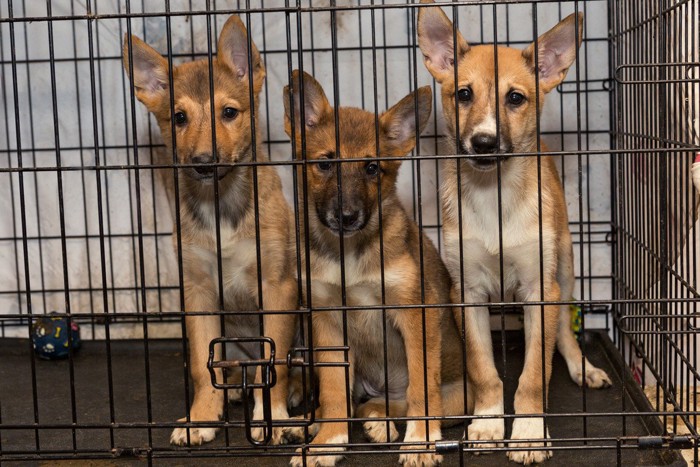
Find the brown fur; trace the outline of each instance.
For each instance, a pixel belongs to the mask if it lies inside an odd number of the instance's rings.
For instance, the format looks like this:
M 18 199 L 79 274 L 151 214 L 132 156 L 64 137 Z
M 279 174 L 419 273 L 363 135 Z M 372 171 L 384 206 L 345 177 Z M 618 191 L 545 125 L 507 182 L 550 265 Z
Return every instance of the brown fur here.
M 377 305 L 382 303 L 381 284 L 383 271 L 385 304 L 437 304 L 449 301 L 449 275 L 433 245 L 409 217 L 397 198 L 395 184 L 400 161 L 380 161 L 378 175 L 369 175 L 368 170 L 377 151 L 374 114 L 355 108 L 332 109 L 319 85 L 311 76 L 294 71 L 293 88 L 285 87 L 286 132 L 294 136 L 297 158 L 302 158 L 302 130 L 306 136 L 308 223 L 304 229 L 310 240 L 311 307 L 342 306 L 339 224 L 341 216 L 349 217 L 344 229 L 345 292 L 348 306 Z M 424 332 L 421 310 L 387 310 L 387 335 L 383 337 L 381 311 L 347 311 L 347 335 L 351 395 L 346 393 L 345 367 L 323 366 L 317 369 L 320 385 L 320 416 L 324 418 L 348 418 L 345 402 L 349 397 L 360 404 L 356 411 L 360 417 L 385 417 L 385 391 L 389 391 L 391 416 L 460 415 L 465 412 L 459 337 L 454 321 L 444 308 L 426 308 Z M 411 151 L 430 114 L 431 91 L 426 87 L 407 97 L 379 117 L 379 156 L 402 156 Z M 344 346 L 342 313 L 338 311 L 313 312 L 314 346 Z M 421 447 L 440 438 L 440 422 L 408 421 L 405 440 Z M 348 441 L 347 423 L 321 423 L 312 445 Z M 386 422 L 364 423 L 366 435 L 373 441 L 394 441 L 398 435 L 392 422 L 387 434 Z M 434 454 L 404 454 L 400 459 L 407 465 L 435 465 L 441 457 Z M 337 169 L 338 149 L 340 159 L 367 158 L 367 162 L 351 162 L 340 164 L 342 172 L 342 216 L 338 204 Z M 324 364 L 344 362 L 343 351 L 317 351 L 316 361 Z M 318 456 L 306 460 L 312 465 L 333 465 L 341 456 Z M 388 349 L 389 388 L 385 385 L 383 344 L 386 339 Z M 302 129 L 300 88 L 304 93 L 304 116 Z M 418 101 L 418 126 L 414 117 L 414 98 Z M 420 264 L 419 245 L 423 242 L 423 272 Z M 336 114 L 340 138 L 336 147 L 335 128 Z M 425 285 L 425 297 L 421 298 L 421 276 Z M 292 460 L 292 465 L 302 465 L 301 456 Z M 304 207 L 304 187 L 300 185 L 300 198 Z M 429 352 L 423 356 L 423 336 Z M 428 388 L 424 387 L 423 378 L 426 371 Z M 428 409 L 423 403 L 428 393 Z M 304 180 L 301 167 L 298 180 Z
M 554 162 L 550 157 L 509 157 L 508 153 L 533 153 L 538 151 L 537 119 L 547 93 L 563 80 L 569 67 L 573 63 L 582 32 L 583 15 L 571 15 L 538 39 L 539 80 L 536 76 L 534 43 L 523 51 L 489 45 L 470 47 L 457 30 L 455 46 L 452 24 L 440 8 L 420 8 L 418 23 L 418 36 L 426 67 L 440 84 L 444 114 L 454 152 L 472 157 L 444 163 L 445 177 L 441 192 L 446 263 L 453 280 L 452 300 L 457 303 L 503 301 L 512 296 L 522 301 L 557 301 L 570 298 L 574 287 L 573 256 L 564 194 Z M 525 306 L 525 366 L 520 378 L 514 405 L 516 414 L 544 413 L 543 399 L 551 374 L 552 356 L 557 342 L 575 382 L 595 388 L 611 384 L 606 374 L 587 362 L 584 378 L 581 353 L 569 326 L 567 305 Z M 460 324 L 465 319 L 468 373 L 474 386 L 475 415 L 498 415 L 503 413 L 503 387 L 493 361 L 488 310 L 482 308 L 455 308 L 455 317 Z M 482 441 L 477 447 L 500 445 L 505 436 L 503 419 L 476 419 L 468 428 L 469 441 Z M 512 440 L 548 437 L 542 418 L 515 418 Z M 541 462 L 552 454 L 546 450 L 508 452 L 509 459 L 523 463 Z M 500 295 L 500 259 L 503 253 L 505 298 Z M 549 443 L 517 442 L 509 446 L 541 448 Z M 542 227 L 541 257 L 544 289 L 540 291 L 540 216 Z M 502 228 L 499 232 L 499 174 Z M 457 86 L 455 82 L 454 56 L 457 60 Z M 537 194 L 541 186 L 541 212 Z M 578 43 L 573 39 L 578 24 Z M 496 116 L 496 94 L 498 98 L 498 120 Z M 458 170 L 462 187 L 458 187 Z M 459 103 L 458 122 L 456 99 Z M 495 55 L 498 61 L 497 77 Z
M 186 312 L 258 310 L 258 288 L 256 244 L 259 240 L 262 277 L 263 310 L 293 310 L 298 306 L 293 264 L 291 214 L 282 194 L 280 179 L 273 167 L 257 167 L 259 236 L 256 235 L 253 183 L 253 168 L 235 163 L 252 161 L 254 151 L 258 161 L 265 161 L 257 122 L 258 96 L 266 74 L 255 45 L 251 43 L 253 99 L 250 103 L 247 32 L 239 18 L 233 15 L 223 27 L 218 44 L 218 52 L 212 63 L 217 150 L 212 150 L 212 118 L 210 109 L 209 64 L 205 59 L 172 68 L 172 89 L 175 113 L 183 112 L 187 118 L 185 124 L 176 124 L 173 136 L 167 60 L 135 36 L 124 39 L 124 65 L 132 80 L 136 96 L 156 118 L 166 145 L 172 154 L 174 135 L 179 163 L 201 165 L 179 169 L 180 226 Z M 206 364 L 211 340 L 224 334 L 218 316 L 186 316 L 186 328 L 189 341 L 190 370 L 194 385 L 194 397 L 189 416 L 192 422 L 216 421 L 220 419 L 224 405 L 223 392 L 213 387 Z M 277 355 L 285 356 L 292 343 L 295 314 L 264 315 L 264 331 L 276 344 Z M 277 368 L 277 384 L 272 390 L 272 418 L 287 418 L 287 368 L 280 364 Z M 215 437 L 215 428 L 176 428 L 170 442 L 177 444 L 201 444 Z M 227 317 L 227 334 L 251 337 L 259 335 L 258 317 L 250 316 Z M 217 176 L 224 304 L 219 304 L 215 196 L 213 178 Z M 262 394 L 255 390 L 255 419 L 262 418 Z M 260 358 L 254 345 L 242 347 L 242 358 Z M 251 112 L 255 113 L 255 126 L 257 146 L 253 147 Z M 282 442 L 282 430 L 275 428 L 272 443 Z M 227 117 L 224 112 L 227 106 L 238 111 L 233 118 Z M 263 439 L 263 429 L 253 429 L 253 437 Z M 221 347 L 217 346 L 214 359 L 221 359 Z M 217 160 L 223 164 L 214 170 L 211 163 Z M 222 381 L 221 370 L 216 370 L 217 380 Z M 177 253 L 177 237 L 174 233 L 173 239 Z M 260 381 L 261 375 L 259 370 L 255 381 Z

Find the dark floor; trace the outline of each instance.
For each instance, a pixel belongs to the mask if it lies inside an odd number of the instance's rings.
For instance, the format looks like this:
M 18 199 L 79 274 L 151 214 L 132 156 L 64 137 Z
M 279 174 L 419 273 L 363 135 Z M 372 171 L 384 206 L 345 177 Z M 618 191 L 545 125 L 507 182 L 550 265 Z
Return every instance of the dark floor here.
M 50 428 L 25 429 L 34 422 L 31 357 L 28 340 L 2 339 L 0 344 L 0 458 L 3 465 L 11 465 L 23 455 L 33 458 L 32 464 L 40 463 L 35 453 L 42 452 L 43 465 L 73 466 L 112 465 L 142 465 L 147 461 L 128 456 L 130 448 L 153 448 L 153 462 L 157 465 L 190 465 L 194 466 L 234 464 L 238 466 L 286 465 L 293 447 L 270 450 L 278 457 L 263 459 L 252 453 L 239 428 L 229 429 L 228 446 L 238 446 L 239 455 L 247 453 L 249 457 L 214 457 L 222 454 L 227 441 L 224 433 L 220 433 L 214 442 L 189 451 L 204 458 L 186 459 L 189 450 L 171 447 L 168 442 L 171 428 L 153 428 L 149 434 L 148 429 L 128 427 L 129 423 L 172 422 L 185 414 L 182 342 L 172 340 L 150 341 L 148 345 L 150 380 L 150 394 L 147 390 L 144 341 L 111 341 L 112 408 L 110 402 L 106 342 L 86 342 L 74 358 L 72 387 L 69 362 L 35 360 L 37 415 L 39 424 Z M 586 351 L 593 363 L 605 369 L 613 379 L 614 388 L 585 391 L 585 406 L 588 413 L 628 412 L 628 416 L 582 417 L 576 416 L 551 418 L 548 423 L 552 438 L 632 437 L 658 433 L 660 426 L 655 418 L 634 416 L 635 411 L 651 411 L 638 387 L 632 384 L 628 374 L 621 376 L 619 356 L 607 337 L 601 333 L 588 333 Z M 641 450 L 629 447 L 617 452 L 613 441 L 589 441 L 587 449 L 556 450 L 548 465 L 615 465 L 619 460 L 622 465 L 685 465 L 676 451 Z M 556 355 L 551 385 L 550 413 L 583 413 L 583 391 L 570 380 L 562 358 Z M 512 399 L 522 362 L 523 346 L 521 333 L 507 333 L 506 410 L 512 412 Z M 370 455 L 349 456 L 343 465 L 396 465 L 398 455 L 379 451 Z M 480 456 L 465 453 L 463 462 L 475 465 L 493 466 L 507 464 L 505 453 L 499 452 Z M 58 462 L 59 457 L 69 457 L 75 448 L 83 453 L 80 457 L 103 457 L 111 452 L 123 452 L 124 456 L 110 460 L 69 460 Z M 460 440 L 464 431 L 462 426 L 443 430 L 444 440 Z M 229 420 L 241 420 L 241 404 L 230 404 Z M 443 465 L 459 465 L 459 454 L 446 454 Z M 497 362 L 503 362 L 499 334 L 494 336 Z M 360 427 L 356 426 L 351 439 L 355 442 L 365 442 Z M 102 427 L 110 423 L 110 407 L 115 421 L 119 425 L 111 431 Z M 95 428 L 64 428 L 74 419 L 81 425 L 91 425 Z M 554 444 L 560 447 L 581 446 L 581 441 Z M 71 387 L 76 401 L 71 404 Z M 51 430 L 51 424 L 64 426 Z

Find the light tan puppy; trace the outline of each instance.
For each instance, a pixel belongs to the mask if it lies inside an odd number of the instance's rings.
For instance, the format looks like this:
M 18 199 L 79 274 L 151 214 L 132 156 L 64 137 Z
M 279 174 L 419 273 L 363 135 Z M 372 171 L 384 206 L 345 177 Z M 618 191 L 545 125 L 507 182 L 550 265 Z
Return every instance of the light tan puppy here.
M 410 218 L 398 200 L 395 183 L 401 161 L 376 161 L 375 114 L 360 109 L 331 107 L 322 88 L 312 76 L 295 71 L 292 89 L 285 87 L 286 132 L 295 139 L 297 158 L 302 158 L 302 125 L 305 132 L 306 159 L 312 161 L 307 168 L 308 223 L 305 230 L 310 242 L 311 302 L 313 307 L 340 306 L 345 292 L 347 306 L 434 304 L 446 303 L 449 299 L 450 279 L 435 247 Z M 390 394 L 390 416 L 435 416 L 443 414 L 464 414 L 461 342 L 452 314 L 445 308 L 415 309 L 387 309 L 385 336 L 382 310 L 347 311 L 348 370 L 350 395 L 346 390 L 346 369 L 342 366 L 322 366 L 345 361 L 344 351 L 316 351 L 315 356 L 320 386 L 320 416 L 324 418 L 348 418 L 346 402 L 350 397 L 359 405 L 356 412 L 359 417 L 383 417 L 385 412 L 385 393 Z M 404 156 L 412 150 L 431 113 L 431 93 L 429 87 L 424 87 L 403 99 L 378 118 L 379 156 Z M 316 348 L 344 346 L 343 314 L 339 311 L 313 312 L 313 337 Z M 419 449 L 441 438 L 440 421 L 408 421 L 404 441 L 417 443 L 406 448 Z M 340 423 L 319 423 L 318 432 L 312 444 L 346 443 L 348 439 L 348 422 Z M 399 436 L 392 424 L 387 435 L 385 421 L 364 424 L 366 435 L 375 442 L 393 441 Z M 440 461 L 439 454 L 402 454 L 399 460 L 406 465 L 431 467 Z M 312 456 L 307 459 L 308 465 L 334 465 L 342 456 Z M 341 276 L 341 234 L 344 248 L 344 292 Z M 338 165 L 342 175 L 342 201 L 338 201 Z M 361 158 L 365 161 L 338 164 L 337 159 Z M 302 465 L 303 459 L 300 455 L 292 460 L 292 465 Z M 336 116 L 338 121 L 339 139 L 336 144 Z M 343 450 L 319 446 L 316 450 Z M 304 193 L 300 185 L 300 197 L 303 207 Z M 424 296 L 421 291 L 421 276 L 424 281 Z M 303 121 L 301 116 L 303 84 Z M 423 270 L 420 257 L 422 243 Z M 300 167 L 299 180 L 304 180 Z
M 581 39 L 583 15 L 571 15 L 537 40 L 539 78 L 536 86 L 535 42 L 524 50 L 488 45 L 470 46 L 439 7 L 420 8 L 418 23 L 419 43 L 427 69 L 440 84 L 445 121 L 455 153 L 480 156 L 444 163 L 444 183 L 441 190 L 446 263 L 453 280 L 452 299 L 455 303 L 482 303 L 514 297 L 520 301 L 558 301 L 571 299 L 574 285 L 573 256 L 564 194 L 554 162 L 550 157 L 541 156 L 541 215 L 538 207 L 538 157 L 509 157 L 503 154 L 536 152 L 538 148 L 537 108 L 542 109 L 545 95 L 562 81 L 574 60 Z M 526 344 L 525 364 L 514 400 L 515 414 L 544 413 L 555 343 L 566 360 L 572 379 L 580 385 L 584 382 L 581 352 L 570 328 L 568 306 L 551 305 L 543 306 L 525 306 L 524 323 Z M 504 413 L 502 383 L 494 366 L 488 308 L 455 308 L 458 323 L 465 316 L 468 373 L 474 388 L 475 415 L 499 415 Z M 468 440 L 504 440 L 503 418 L 473 420 L 468 429 Z M 542 417 L 514 419 L 511 440 L 548 437 Z M 523 463 L 541 462 L 552 455 L 549 450 L 524 450 L 508 452 L 509 459 Z M 588 387 L 597 388 L 611 385 L 607 374 L 585 361 L 585 382 Z M 513 447 L 544 447 L 542 442 L 514 442 Z M 500 195 L 502 226 L 499 231 L 499 164 L 500 168 Z M 542 227 L 542 243 L 540 247 L 540 214 Z M 478 447 L 501 444 L 486 442 Z M 502 287 L 507 297 L 500 297 Z M 501 251 L 503 271 L 501 284 Z M 455 85 L 455 55 L 457 64 Z
M 264 81 L 265 71 L 255 44 L 248 48 L 247 32 L 238 16 L 232 16 L 222 29 L 213 63 L 214 113 L 216 148 L 212 148 L 212 121 L 210 95 L 209 63 L 203 59 L 172 68 L 172 90 L 170 86 L 168 60 L 135 36 L 131 37 L 131 51 L 126 37 L 124 47 L 124 65 L 131 78 L 136 96 L 156 118 L 164 140 L 170 151 L 175 136 L 178 163 L 197 165 L 179 169 L 179 195 L 185 303 L 186 312 L 227 310 L 229 311 L 259 310 L 257 265 L 261 262 L 262 308 L 266 310 L 294 310 L 297 306 L 297 289 L 294 274 L 292 217 L 282 193 L 280 180 L 274 168 L 262 165 L 257 170 L 259 238 L 256 233 L 256 218 L 252 166 L 237 164 L 252 162 L 254 149 L 258 161 L 266 160 L 257 123 L 259 93 Z M 212 386 L 207 364 L 210 340 L 224 335 L 219 316 L 194 315 L 186 317 L 186 328 L 189 341 L 190 371 L 194 384 L 194 398 L 189 415 L 192 422 L 218 421 L 223 414 L 224 394 Z M 285 357 L 294 337 L 295 314 L 272 314 L 264 316 L 264 333 L 275 341 L 277 356 Z M 279 364 L 276 383 L 271 392 L 271 411 L 274 419 L 287 419 L 287 367 Z M 250 314 L 227 318 L 227 334 L 240 337 L 260 336 L 259 317 Z M 170 437 L 173 444 L 200 444 L 213 440 L 216 428 L 197 427 L 192 429 L 176 428 Z M 218 176 L 219 219 L 224 303 L 219 303 L 217 241 L 214 180 Z M 263 419 L 262 393 L 256 389 L 254 419 Z M 260 358 L 257 344 L 241 347 L 248 358 Z M 282 428 L 274 428 L 272 443 L 282 442 Z M 252 431 L 254 439 L 264 439 L 263 428 Z M 221 360 L 221 346 L 216 346 L 215 359 Z M 216 370 L 217 381 L 222 382 L 222 371 Z M 256 253 L 256 239 L 260 246 L 260 259 Z M 175 110 L 171 116 L 171 92 Z M 214 169 L 215 162 L 228 164 Z M 255 381 L 260 381 L 262 373 L 259 369 Z M 248 89 L 252 73 L 253 90 Z M 256 117 L 252 127 L 251 111 Z M 266 345 L 265 358 L 270 354 Z

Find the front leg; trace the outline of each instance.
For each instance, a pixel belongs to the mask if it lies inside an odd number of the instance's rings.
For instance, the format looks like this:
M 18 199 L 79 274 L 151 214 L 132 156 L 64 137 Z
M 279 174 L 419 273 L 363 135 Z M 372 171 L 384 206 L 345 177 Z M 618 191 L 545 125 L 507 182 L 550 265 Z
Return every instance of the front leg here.
M 285 314 L 264 314 L 264 332 L 275 342 L 276 352 L 276 359 L 285 359 L 292 345 L 296 330 L 297 318 L 293 311 L 297 306 L 297 297 L 296 284 L 292 279 L 280 283 L 263 281 L 263 306 L 265 310 L 276 311 L 290 311 Z M 288 396 L 289 392 L 288 379 L 288 369 L 286 364 L 275 365 L 277 381 L 270 394 L 271 414 L 273 420 L 284 420 L 289 418 L 288 409 Z M 264 416 L 263 395 L 262 389 L 254 390 L 255 405 L 253 415 L 253 420 L 263 420 Z M 285 442 L 285 427 L 279 426 L 273 428 L 270 444 L 281 444 Z M 265 436 L 265 427 L 253 428 L 251 433 L 254 440 L 262 441 Z M 262 367 L 258 367 L 255 379 L 256 383 L 262 382 Z M 269 346 L 264 346 L 264 358 L 267 359 L 271 356 Z
M 472 390 L 475 416 L 502 416 L 497 418 L 475 418 L 467 428 L 467 440 L 476 442 L 470 444 L 473 448 L 484 449 L 500 447 L 505 436 L 503 393 L 503 385 L 494 362 L 489 313 L 488 307 L 454 307 L 455 320 L 461 334 L 462 324 L 464 318 L 464 330 L 467 359 L 466 364 Z M 483 303 L 487 301 L 487 295 L 470 289 L 465 291 L 464 298 L 464 303 Z M 452 294 L 452 303 L 462 303 L 462 298 L 457 287 L 453 287 Z
M 442 416 L 441 375 L 441 309 L 429 308 L 425 311 L 425 326 L 424 328 L 422 312 L 414 310 L 394 310 L 391 316 L 403 338 L 408 368 L 408 384 L 406 396 L 407 417 Z M 441 439 L 440 420 L 432 420 L 428 422 L 421 420 L 407 421 L 404 442 L 415 444 L 402 447 L 402 449 L 416 449 L 418 445 L 436 441 Z M 406 466 L 432 466 L 440 463 L 443 457 L 435 453 L 425 453 L 421 454 L 401 454 L 399 461 Z M 424 353 L 424 337 L 426 352 Z M 426 394 L 428 406 L 426 408 Z
M 352 394 L 347 392 L 348 386 L 352 392 L 353 382 L 353 357 L 352 350 L 349 351 L 349 379 L 346 386 L 345 367 L 340 365 L 332 365 L 345 363 L 343 351 L 315 351 L 315 361 L 321 365 L 316 368 L 319 382 L 319 396 L 320 412 L 323 418 L 349 418 L 353 415 L 347 411 L 347 401 L 351 400 Z M 318 312 L 313 314 L 313 338 L 315 347 L 336 347 L 343 346 L 342 315 L 338 310 L 330 312 Z M 311 445 L 338 444 L 346 444 L 349 438 L 347 421 L 334 423 L 321 423 L 318 432 Z M 344 457 L 340 455 L 319 456 L 307 455 L 305 460 L 301 455 L 293 457 L 289 463 L 293 466 L 333 466 Z M 344 451 L 346 448 L 334 447 L 330 448 L 320 447 L 316 448 L 312 447 L 308 449 L 310 455 L 315 451 Z M 303 448 L 299 448 L 296 453 L 301 453 Z
M 525 362 L 515 397 L 514 406 L 516 415 L 527 414 L 544 413 L 546 406 L 547 392 L 552 369 L 552 362 L 557 336 L 559 316 L 559 305 L 525 306 L 524 315 L 525 345 Z M 543 418 L 536 417 L 514 419 L 511 440 L 546 438 L 550 437 Z M 527 464 L 543 462 L 553 454 L 548 450 L 508 451 L 508 458 L 519 463 Z M 560 290 L 558 285 L 553 279 L 550 283 L 545 282 L 545 301 L 560 301 Z M 547 442 L 512 442 L 509 447 L 526 448 L 540 448 L 551 445 Z M 536 291 L 531 291 L 524 297 L 525 301 L 540 300 L 539 285 Z
M 190 372 L 194 386 L 194 399 L 189 413 L 191 422 L 210 422 L 220 420 L 223 411 L 224 401 L 224 392 L 212 387 L 210 374 L 207 365 L 209 354 L 209 343 L 214 339 L 222 335 L 219 316 L 210 315 L 185 316 L 187 334 L 189 343 L 189 358 Z M 185 278 L 185 311 L 209 311 L 218 310 L 216 293 L 213 287 L 213 282 L 205 276 L 200 276 L 200 280 L 191 280 L 191 276 Z M 199 445 L 213 440 L 218 429 L 209 427 L 187 428 L 175 428 L 171 435 L 170 442 L 177 445 Z M 215 360 L 221 360 L 221 349 L 219 345 L 215 349 Z M 221 369 L 215 369 L 217 381 L 223 381 Z M 178 421 L 187 421 L 184 417 Z

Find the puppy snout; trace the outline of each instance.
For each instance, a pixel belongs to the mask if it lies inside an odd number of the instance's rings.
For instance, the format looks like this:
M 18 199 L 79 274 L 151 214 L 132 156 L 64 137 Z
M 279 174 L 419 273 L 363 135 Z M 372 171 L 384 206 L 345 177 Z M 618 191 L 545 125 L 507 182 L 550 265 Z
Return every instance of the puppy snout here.
M 346 209 L 343 209 L 342 212 L 338 211 L 336 213 L 336 220 L 339 224 L 342 222 L 343 229 L 354 228 L 359 218 L 359 211 Z
M 209 153 L 202 153 L 196 155 L 191 158 L 191 164 L 204 164 L 199 167 L 194 167 L 194 169 L 198 174 L 203 175 L 212 175 L 214 171 L 214 167 L 210 165 L 214 160 L 213 155 Z
M 496 135 L 481 133 L 479 134 L 475 134 L 471 139 L 471 144 L 473 149 L 476 154 L 495 154 L 499 152 L 498 140 Z

